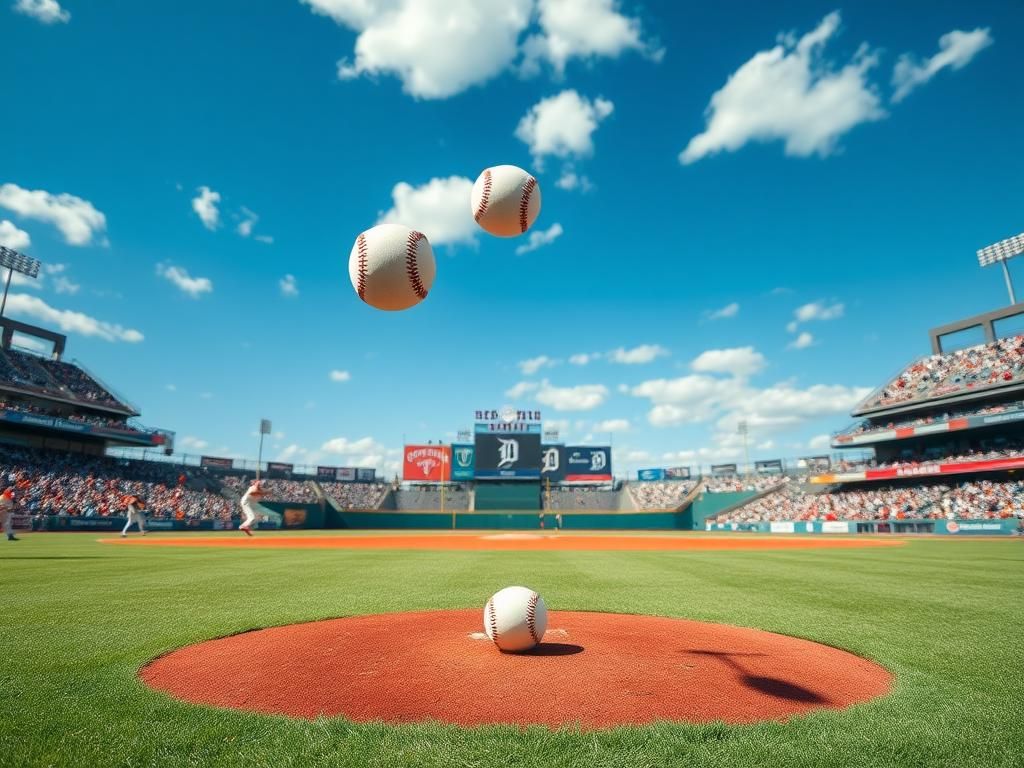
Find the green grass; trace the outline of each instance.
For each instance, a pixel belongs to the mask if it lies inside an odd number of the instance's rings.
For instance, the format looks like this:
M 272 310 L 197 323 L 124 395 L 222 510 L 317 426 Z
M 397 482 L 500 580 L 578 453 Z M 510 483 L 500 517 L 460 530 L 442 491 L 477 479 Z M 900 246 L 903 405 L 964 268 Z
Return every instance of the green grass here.
M 913 540 L 901 548 L 774 552 L 559 553 L 310 551 L 158 548 L 100 545 L 95 534 L 26 534 L 19 543 L 0 542 L 0 766 L 368 765 L 373 766 L 794 766 L 894 765 L 1007 766 L 1024 764 L 1024 541 Z M 175 647 L 252 628 L 363 613 L 480 606 L 492 592 L 511 583 L 526 583 L 542 592 L 550 608 L 657 614 L 751 626 L 816 640 L 876 659 L 897 675 L 892 695 L 845 711 L 818 713 L 789 722 L 744 726 L 667 724 L 587 733 L 506 727 L 466 729 L 434 723 L 396 726 L 351 724 L 340 717 L 311 722 L 203 708 L 177 702 L 140 684 L 135 674 L 146 661 Z

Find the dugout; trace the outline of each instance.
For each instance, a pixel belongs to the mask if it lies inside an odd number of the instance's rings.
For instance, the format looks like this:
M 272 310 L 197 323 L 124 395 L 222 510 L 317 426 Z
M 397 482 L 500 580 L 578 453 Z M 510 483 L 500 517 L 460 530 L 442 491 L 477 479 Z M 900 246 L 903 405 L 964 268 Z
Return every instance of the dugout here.
M 477 482 L 475 492 L 475 510 L 532 510 L 537 511 L 541 509 L 541 487 L 540 482 L 517 481 L 508 483 L 498 482 Z

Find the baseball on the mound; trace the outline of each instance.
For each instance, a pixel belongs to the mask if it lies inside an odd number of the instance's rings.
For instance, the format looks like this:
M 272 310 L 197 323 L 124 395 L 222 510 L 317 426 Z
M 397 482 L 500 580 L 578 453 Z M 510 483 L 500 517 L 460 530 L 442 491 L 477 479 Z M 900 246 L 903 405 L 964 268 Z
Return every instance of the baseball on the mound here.
M 546 630 L 547 620 L 547 610 L 543 600 L 536 591 L 521 586 L 510 586 L 499 591 L 488 600 L 484 608 L 484 623 L 486 634 L 502 652 L 520 652 L 529 650 L 540 643 Z
M 349 271 L 352 284 L 360 299 L 377 309 L 394 311 L 408 309 L 423 300 L 432 286 L 435 276 L 436 266 L 432 249 L 426 237 L 421 233 L 399 224 L 381 224 L 363 232 L 357 237 L 350 254 Z
M 541 207 L 541 191 L 535 177 L 519 167 L 508 165 L 500 165 L 484 169 L 474 184 L 471 199 L 471 211 L 475 220 L 484 230 L 493 235 L 503 237 L 513 237 L 526 232 L 538 217 Z

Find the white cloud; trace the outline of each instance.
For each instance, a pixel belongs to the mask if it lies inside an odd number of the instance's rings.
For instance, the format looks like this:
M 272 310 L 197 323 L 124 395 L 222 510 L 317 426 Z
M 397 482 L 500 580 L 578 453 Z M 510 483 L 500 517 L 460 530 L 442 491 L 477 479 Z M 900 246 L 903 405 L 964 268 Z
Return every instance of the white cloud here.
M 608 389 L 603 385 L 580 385 L 569 387 L 554 387 L 545 379 L 541 384 L 536 396 L 536 401 L 553 408 L 557 411 L 582 411 L 591 410 L 599 406 L 607 399 Z
M 142 341 L 145 337 L 138 330 L 124 328 L 120 325 L 98 320 L 82 313 L 70 310 L 55 309 L 39 298 L 25 294 L 11 294 L 8 299 L 7 310 L 12 313 L 23 313 L 42 322 L 58 326 L 62 331 L 77 333 L 86 336 L 96 337 L 109 341 L 120 341 L 134 343 Z
M 828 450 L 831 446 L 831 437 L 827 434 L 821 434 L 810 439 L 807 446 L 810 450 Z
M 383 453 L 384 451 L 383 447 L 372 438 L 367 436 L 353 441 L 343 437 L 339 437 L 328 440 L 320 448 L 325 452 L 335 454 L 355 454 L 376 452 Z
M 592 425 L 592 431 L 596 433 L 612 433 L 628 431 L 631 427 L 630 422 L 626 419 L 619 418 L 617 419 L 610 419 L 597 422 Z
M 327 441 L 322 445 L 319 453 L 308 451 L 304 452 L 306 463 L 314 463 L 311 459 L 321 454 L 328 454 L 341 459 L 334 459 L 347 466 L 372 467 L 383 470 L 395 470 L 395 462 L 388 462 L 385 457 L 393 452 L 369 436 L 354 440 L 343 437 L 338 437 Z
M 71 17 L 71 13 L 62 8 L 57 0 L 17 0 L 14 7 L 16 12 L 32 17 L 44 24 L 67 23 Z
M 647 364 L 659 357 L 668 355 L 669 351 L 665 348 L 656 344 L 642 344 L 632 349 L 618 348 L 608 353 L 607 358 L 610 362 L 621 364 Z
M 719 309 L 707 312 L 706 315 L 709 320 L 715 320 L 735 317 L 739 313 L 740 306 L 737 302 L 733 302 Z
M 209 278 L 201 277 L 193 277 L 184 269 L 176 266 L 159 263 L 156 268 L 157 275 L 165 278 L 191 297 L 197 299 L 204 293 L 212 292 L 213 288 L 212 282 Z
M 786 154 L 795 156 L 826 155 L 833 151 L 840 137 L 857 125 L 885 117 L 876 88 L 868 80 L 868 73 L 877 63 L 877 55 L 863 44 L 848 63 L 839 68 L 823 58 L 823 49 L 840 25 L 840 13 L 834 12 L 824 18 L 818 27 L 797 40 L 792 35 L 784 36 L 773 49 L 759 52 L 732 74 L 724 86 L 713 95 L 706 110 L 707 124 L 703 132 L 692 138 L 679 157 L 680 162 L 688 164 L 722 151 L 735 151 L 751 141 L 784 141 Z
M 578 353 L 569 357 L 569 363 L 574 365 L 581 366 L 587 365 L 590 362 L 601 356 L 596 353 Z
M 797 349 L 806 349 L 814 344 L 814 339 L 811 333 L 804 331 L 799 334 L 795 340 L 788 345 L 790 348 Z
M 730 394 L 726 389 L 736 387 L 735 382 L 704 375 L 688 375 L 674 379 L 657 379 L 646 381 L 632 388 L 631 392 L 632 396 L 648 398 L 654 404 L 669 404 L 694 406 L 701 403 L 713 402 Z
M 80 284 L 74 282 L 69 278 L 63 275 L 59 275 L 55 279 L 53 284 L 55 292 L 59 294 L 69 294 L 73 295 L 78 293 L 81 287 Z
M 65 193 L 55 195 L 43 190 L 30 190 L 24 189 L 13 183 L 0 184 L 0 206 L 25 217 L 54 225 L 61 232 L 67 244 L 80 246 L 90 244 L 94 237 L 104 232 L 106 227 L 106 217 L 87 200 Z
M 739 378 L 746 378 L 762 370 L 765 364 L 765 357 L 751 346 L 746 347 L 711 350 L 705 351 L 691 362 L 691 368 L 696 371 L 706 373 L 727 373 Z
M 206 449 L 209 445 L 208 441 L 192 436 L 185 436 L 178 439 L 178 446 L 187 449 L 202 450 Z
M 545 156 L 554 156 L 560 158 L 578 158 L 590 156 L 594 150 L 592 137 L 600 122 L 609 116 L 615 107 L 611 102 L 599 97 L 592 101 L 570 89 L 542 100 L 530 108 L 520 121 L 515 132 L 516 137 L 528 145 L 535 162 L 540 166 Z
M 550 226 L 547 230 L 534 230 L 530 232 L 527 243 L 517 247 L 515 253 L 521 255 L 528 253 L 550 244 L 563 234 L 563 229 L 561 224 L 556 222 Z
M 536 357 L 521 361 L 517 365 L 524 375 L 532 375 L 542 368 L 547 367 L 552 367 L 557 364 L 557 361 L 545 355 L 541 355 Z
M 623 15 L 616 10 L 619 4 L 616 0 L 537 0 L 541 33 L 530 36 L 523 45 L 524 58 L 522 69 L 527 74 L 536 72 L 541 61 L 549 62 L 558 76 L 562 74 L 568 61 L 573 58 L 589 58 L 597 56 L 616 57 L 628 50 L 637 50 L 659 59 L 662 52 L 643 40 L 640 21 Z
M 20 250 L 27 249 L 31 244 L 31 239 L 28 233 L 20 229 L 8 220 L 0 220 L 0 245 L 16 250 Z
M 827 304 L 821 301 L 817 301 L 800 306 L 794 312 L 795 319 L 799 322 L 807 322 L 811 320 L 831 320 L 840 318 L 844 315 L 845 308 L 844 304 L 838 302 L 831 304 Z
M 237 227 L 237 233 L 241 236 L 247 238 L 252 234 L 253 228 L 260 218 L 256 213 L 243 206 L 241 209 L 242 213 L 242 217 Z
M 199 193 L 191 202 L 193 210 L 199 217 L 205 227 L 210 230 L 214 230 L 219 226 L 220 216 L 220 212 L 217 206 L 221 199 L 220 193 L 212 190 L 208 187 L 204 185 L 198 188 Z
M 351 380 L 351 376 L 349 372 L 344 370 L 332 370 L 329 374 L 329 379 L 333 382 L 347 382 Z
M 254 236 L 253 239 L 258 242 L 266 244 L 274 244 L 274 237 L 267 235 L 260 234 Z
M 296 278 L 291 274 L 287 274 L 279 280 L 279 287 L 282 295 L 288 297 L 297 297 L 299 294 Z
M 894 67 L 892 82 L 895 90 L 891 100 L 895 103 L 902 101 L 912 90 L 928 81 L 944 68 L 961 69 L 971 61 L 976 54 L 993 43 L 989 28 L 977 28 L 971 31 L 953 30 L 939 38 L 939 52 L 923 62 L 908 53 L 901 56 Z
M 432 245 L 474 243 L 478 228 L 469 212 L 473 181 L 464 177 L 453 176 L 446 178 L 434 178 L 421 186 L 415 187 L 405 182 L 399 182 L 392 190 L 393 207 L 379 216 L 378 223 L 399 223 L 424 233 Z
M 490 80 L 512 64 L 517 55 L 519 34 L 529 25 L 533 0 L 301 0 L 316 12 L 356 31 L 354 59 L 344 58 L 338 62 L 337 72 L 340 79 L 387 74 L 400 78 L 405 91 L 415 97 L 429 99 L 445 98 Z
M 525 396 L 525 395 L 538 389 L 539 385 L 533 382 L 521 381 L 505 391 L 505 396 L 514 400 L 518 400 Z

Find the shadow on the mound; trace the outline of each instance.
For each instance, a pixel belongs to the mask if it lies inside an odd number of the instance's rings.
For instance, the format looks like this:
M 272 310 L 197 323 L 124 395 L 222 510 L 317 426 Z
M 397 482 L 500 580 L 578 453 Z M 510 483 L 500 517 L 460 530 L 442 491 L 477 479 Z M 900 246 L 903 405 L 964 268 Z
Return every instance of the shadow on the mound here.
M 548 643 L 544 642 L 519 655 L 532 656 L 564 656 L 577 654 L 583 652 L 584 648 L 580 645 L 563 643 Z
M 827 700 L 814 692 L 804 687 L 775 678 L 762 676 L 742 675 L 740 680 L 749 687 L 769 695 L 794 701 L 813 703 L 823 703 Z

